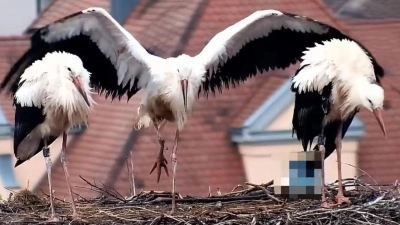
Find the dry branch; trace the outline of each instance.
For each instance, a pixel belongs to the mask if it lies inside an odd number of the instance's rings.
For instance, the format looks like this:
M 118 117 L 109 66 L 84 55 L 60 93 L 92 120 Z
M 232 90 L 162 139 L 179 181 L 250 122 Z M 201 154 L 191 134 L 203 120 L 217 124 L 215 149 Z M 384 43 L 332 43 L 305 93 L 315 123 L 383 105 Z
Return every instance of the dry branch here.
M 400 224 L 400 210 L 399 189 L 397 181 L 390 185 L 382 185 L 378 188 L 374 185 L 364 183 L 357 178 L 351 179 L 345 179 L 344 185 L 348 188 L 353 187 L 352 191 L 346 191 L 345 195 L 350 196 L 352 204 L 331 209 L 321 208 L 319 200 L 306 200 L 288 201 L 274 197 L 271 183 L 259 185 L 247 183 L 252 187 L 238 191 L 234 188 L 231 192 L 212 197 L 194 197 L 188 196 L 181 199 L 177 199 L 178 207 L 176 214 L 170 215 L 171 192 L 158 191 L 144 191 L 127 199 L 121 198 L 121 194 L 110 188 L 102 186 L 97 186 L 96 182 L 90 182 L 83 178 L 92 190 L 99 192 L 103 197 L 92 199 L 80 199 L 77 203 L 78 210 L 83 218 L 90 224 L 197 224 L 201 225 L 208 224 L 299 224 Z M 38 223 L 46 220 L 49 215 L 48 209 L 49 205 L 47 199 L 42 199 L 25 190 L 13 195 L 11 199 L 0 204 L 0 220 L 5 223 L 21 224 L 26 223 Z M 64 201 L 55 200 L 56 213 L 63 219 L 63 224 L 72 222 L 70 204 Z M 335 182 L 329 185 L 330 195 L 333 198 L 337 191 L 337 183 Z M 73 220 L 72 224 L 80 224 Z

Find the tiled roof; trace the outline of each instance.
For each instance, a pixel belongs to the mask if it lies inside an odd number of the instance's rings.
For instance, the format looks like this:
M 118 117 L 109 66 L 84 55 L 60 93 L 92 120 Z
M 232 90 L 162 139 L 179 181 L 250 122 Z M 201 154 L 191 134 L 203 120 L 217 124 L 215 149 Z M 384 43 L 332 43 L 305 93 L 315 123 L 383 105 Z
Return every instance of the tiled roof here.
M 15 36 L 10 37 L 6 37 L 0 38 L 0 80 L 2 81 L 4 77 L 10 68 L 12 64 L 16 62 L 16 61 L 25 51 L 29 45 L 29 40 L 27 37 Z M 9 123 L 14 124 L 14 110 L 12 104 L 12 98 L 8 95 L 2 93 L 0 96 L 0 104 L 3 111 Z
M 77 1 L 73 0 L 55 0 L 47 6 L 38 17 L 30 26 L 29 28 L 36 28 L 41 27 L 50 23 L 58 19 L 89 7 L 101 7 L 109 11 L 110 7 L 109 0 L 81 0 Z

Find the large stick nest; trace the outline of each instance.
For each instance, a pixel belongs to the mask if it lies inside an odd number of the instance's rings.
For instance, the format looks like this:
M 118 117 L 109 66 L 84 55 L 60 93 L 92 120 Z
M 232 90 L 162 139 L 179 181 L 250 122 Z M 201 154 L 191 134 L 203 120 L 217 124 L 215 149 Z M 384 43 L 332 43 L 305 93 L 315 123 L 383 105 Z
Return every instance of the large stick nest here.
M 397 183 L 383 186 L 371 185 L 362 182 L 357 178 L 355 179 L 346 179 L 344 183 L 347 189 L 352 188 L 353 190 L 344 192 L 349 197 L 352 203 L 348 205 L 338 206 L 328 209 L 320 207 L 321 202 L 317 200 L 292 200 L 278 199 L 273 196 L 271 182 L 267 184 L 257 185 L 246 183 L 250 188 L 244 189 L 240 184 L 229 193 L 223 194 L 218 191 L 216 196 L 211 196 L 199 198 L 177 196 L 177 212 L 171 216 L 171 192 L 144 191 L 129 198 L 124 198 L 114 190 L 87 182 L 93 189 L 102 193 L 102 197 L 91 200 L 80 198 L 77 203 L 77 207 L 83 221 L 73 221 L 70 203 L 56 199 L 55 204 L 56 213 L 60 219 L 59 224 L 175 224 L 249 224 L 253 225 L 260 224 L 394 224 L 400 224 L 400 211 L 399 188 Z M 25 190 L 15 194 L 0 204 L 0 219 L 2 224 L 37 224 L 42 223 L 50 217 L 48 198 L 40 198 Z M 337 181 L 335 183 L 328 185 L 329 196 L 333 201 L 337 191 Z

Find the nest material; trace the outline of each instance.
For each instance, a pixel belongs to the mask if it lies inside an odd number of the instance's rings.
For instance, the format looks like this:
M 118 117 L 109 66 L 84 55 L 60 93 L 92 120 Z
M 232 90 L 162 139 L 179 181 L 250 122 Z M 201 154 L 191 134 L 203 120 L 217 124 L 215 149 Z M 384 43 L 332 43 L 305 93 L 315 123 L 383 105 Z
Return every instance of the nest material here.
M 72 211 L 69 203 L 56 199 L 56 212 L 61 220 L 60 224 L 186 224 L 249 224 L 253 225 L 260 224 L 382 224 L 400 224 L 400 208 L 399 189 L 397 184 L 386 186 L 373 186 L 363 183 L 358 179 L 346 179 L 345 184 L 346 188 L 350 187 L 354 189 L 344 193 L 351 198 L 352 204 L 329 209 L 321 208 L 319 200 L 304 200 L 290 201 L 275 198 L 272 193 L 271 183 L 262 185 L 248 184 L 251 188 L 240 190 L 234 189 L 231 193 L 221 194 L 218 190 L 218 195 L 201 198 L 187 197 L 177 199 L 178 207 L 176 214 L 170 215 L 171 193 L 154 191 L 144 192 L 126 199 L 122 199 L 113 194 L 104 194 L 110 192 L 100 187 L 96 187 L 97 190 L 103 190 L 103 197 L 89 200 L 81 198 L 77 203 L 77 208 L 84 221 L 73 221 L 71 217 Z M 25 190 L 0 205 L 0 222 L 7 224 L 37 224 L 46 221 L 49 216 L 49 204 L 47 200 L 38 198 Z M 332 201 L 337 191 L 337 183 L 332 183 L 328 188 Z

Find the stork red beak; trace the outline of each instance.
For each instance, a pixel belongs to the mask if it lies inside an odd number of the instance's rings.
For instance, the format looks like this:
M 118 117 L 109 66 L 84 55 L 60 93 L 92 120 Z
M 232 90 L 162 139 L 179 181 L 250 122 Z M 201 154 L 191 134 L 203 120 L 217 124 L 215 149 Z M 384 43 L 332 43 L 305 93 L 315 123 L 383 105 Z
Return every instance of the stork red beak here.
M 187 95 L 188 81 L 186 80 L 181 80 L 181 84 L 183 96 L 185 111 L 187 111 Z
M 375 117 L 379 124 L 385 137 L 386 138 L 387 138 L 386 133 L 385 127 L 382 116 L 382 109 L 378 108 L 377 108 L 373 110 L 373 112 L 375 116 Z
M 74 79 L 72 80 L 77 89 L 85 101 L 88 106 L 90 107 L 90 105 L 86 92 L 83 91 L 83 87 L 82 80 L 78 77 L 74 77 L 76 78 L 72 78 Z

